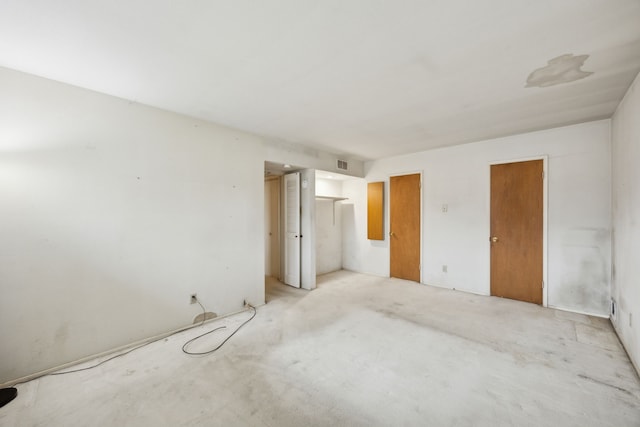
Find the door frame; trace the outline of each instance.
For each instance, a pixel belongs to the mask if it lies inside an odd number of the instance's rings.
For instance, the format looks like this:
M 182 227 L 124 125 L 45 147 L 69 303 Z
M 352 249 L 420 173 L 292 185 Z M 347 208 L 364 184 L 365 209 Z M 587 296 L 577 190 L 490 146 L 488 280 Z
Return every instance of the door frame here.
M 283 250 L 282 247 L 282 207 L 283 203 L 282 198 L 282 176 L 278 175 L 274 176 L 269 176 L 264 179 L 265 184 L 275 182 L 277 183 L 273 185 L 277 190 L 277 202 L 275 207 L 277 220 L 276 222 L 277 226 L 277 230 L 273 233 L 272 237 L 275 237 L 277 245 L 277 257 L 278 261 L 277 266 L 278 274 L 274 276 L 273 273 L 271 276 L 281 281 L 283 280 L 282 273 L 283 270 L 282 265 L 283 264 L 282 255 Z M 264 194 L 265 206 L 266 204 L 266 190 Z M 265 265 L 265 275 L 266 275 L 267 266 Z M 268 250 L 265 246 L 265 252 Z M 271 254 L 271 258 L 275 255 Z
M 548 154 L 536 156 L 524 157 L 490 162 L 487 168 L 488 180 L 488 187 L 487 206 L 488 214 L 487 243 L 489 246 L 488 258 L 489 272 L 488 270 L 489 296 L 491 293 L 490 289 L 491 279 L 491 251 L 490 247 L 491 219 L 491 166 L 496 165 L 541 160 L 543 161 L 543 174 L 544 174 L 542 186 L 543 194 L 543 246 L 543 267 L 542 275 L 543 279 L 542 307 L 548 307 L 548 290 L 549 286 L 548 277 L 548 181 Z
M 385 184 L 385 192 L 388 196 L 388 202 L 386 208 L 386 218 L 385 225 L 387 233 L 385 238 L 388 242 L 389 251 L 388 260 L 388 277 L 391 277 L 390 271 L 391 251 L 391 243 L 389 238 L 390 226 L 390 219 L 391 192 L 390 185 L 391 177 L 396 177 L 401 176 L 418 174 L 420 177 L 420 200 L 419 204 L 420 208 L 420 231 L 419 235 L 420 243 L 419 245 L 420 249 L 420 262 L 419 266 L 420 276 L 420 284 L 424 284 L 423 274 L 424 270 L 423 268 L 424 243 L 423 239 L 424 227 L 424 219 L 423 215 L 424 209 L 423 205 L 424 199 L 423 191 L 424 187 L 424 169 L 399 173 L 389 174 Z

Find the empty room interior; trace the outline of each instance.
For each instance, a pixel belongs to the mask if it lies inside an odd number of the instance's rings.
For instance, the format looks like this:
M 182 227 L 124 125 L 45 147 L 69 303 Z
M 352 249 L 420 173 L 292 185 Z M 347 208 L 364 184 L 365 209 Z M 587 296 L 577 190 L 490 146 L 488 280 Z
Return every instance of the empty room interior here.
M 397 0 L 79 1 L 0 0 L 0 426 L 324 426 L 640 426 L 640 2 L 636 0 Z

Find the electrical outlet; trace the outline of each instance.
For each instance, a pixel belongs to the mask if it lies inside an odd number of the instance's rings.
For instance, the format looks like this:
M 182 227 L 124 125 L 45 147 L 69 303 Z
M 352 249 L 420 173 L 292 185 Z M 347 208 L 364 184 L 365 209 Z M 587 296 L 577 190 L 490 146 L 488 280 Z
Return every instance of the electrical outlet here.
M 196 304 L 197 302 L 197 295 L 198 294 L 194 293 L 190 295 L 190 304 Z
M 447 273 L 448 271 L 448 266 L 446 265 L 442 265 L 442 272 Z

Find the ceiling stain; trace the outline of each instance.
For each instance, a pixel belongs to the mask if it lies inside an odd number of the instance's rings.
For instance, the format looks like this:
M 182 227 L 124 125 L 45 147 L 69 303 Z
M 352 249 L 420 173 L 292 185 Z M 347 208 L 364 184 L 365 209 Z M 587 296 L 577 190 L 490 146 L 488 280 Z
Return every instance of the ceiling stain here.
M 571 82 L 585 78 L 593 74 L 593 72 L 583 71 L 581 68 L 590 55 L 583 55 L 573 56 L 573 54 L 564 54 L 548 61 L 548 65 L 544 67 L 535 70 L 528 76 L 526 87 L 547 87 Z

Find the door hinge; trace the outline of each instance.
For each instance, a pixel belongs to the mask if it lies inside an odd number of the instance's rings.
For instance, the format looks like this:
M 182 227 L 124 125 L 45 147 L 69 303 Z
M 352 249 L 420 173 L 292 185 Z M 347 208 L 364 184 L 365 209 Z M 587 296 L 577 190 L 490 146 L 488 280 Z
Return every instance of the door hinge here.
M 419 271 L 421 271 L 421 264 L 419 264 Z
M 543 170 L 542 172 L 542 177 L 543 181 L 545 177 L 545 173 Z
M 542 281 L 542 289 L 544 289 L 544 281 Z

